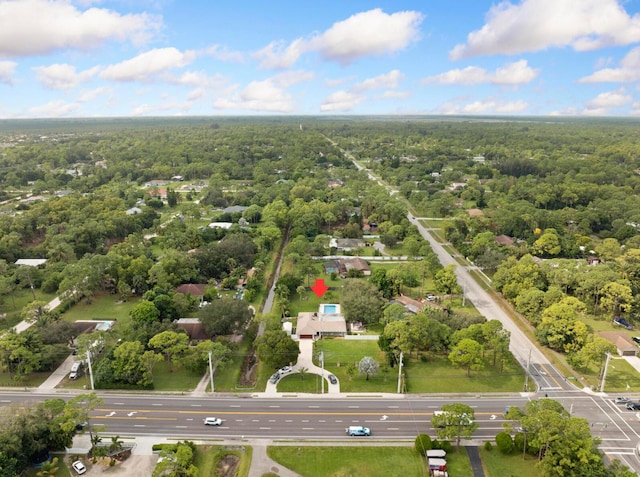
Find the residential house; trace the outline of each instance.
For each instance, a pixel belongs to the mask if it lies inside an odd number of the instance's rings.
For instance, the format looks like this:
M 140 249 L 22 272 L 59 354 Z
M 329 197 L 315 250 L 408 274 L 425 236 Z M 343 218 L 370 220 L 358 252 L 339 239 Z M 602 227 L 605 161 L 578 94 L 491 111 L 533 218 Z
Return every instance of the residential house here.
M 202 324 L 198 318 L 181 318 L 176 321 L 177 328 L 185 331 L 189 337 L 190 342 L 197 342 L 209 340 L 210 338 L 206 333 Z
M 300 312 L 297 319 L 296 334 L 299 339 L 318 339 L 324 337 L 344 337 L 347 333 L 346 321 L 340 311 L 339 305 L 334 305 L 320 304 L 319 312 Z
M 174 290 L 178 293 L 181 293 L 186 295 L 190 295 L 202 299 L 205 293 L 205 290 L 208 285 L 206 284 L 194 284 L 189 283 L 185 284 L 181 284 Z
M 141 211 L 143 210 L 138 207 L 132 207 L 125 212 L 127 216 L 128 215 L 133 215 L 143 212 Z
M 371 270 L 368 263 L 364 259 L 357 257 L 350 259 L 342 259 L 338 261 L 340 275 L 344 278 L 348 275 L 349 270 L 353 269 L 358 270 L 362 272 L 364 276 L 371 276 Z
M 495 237 L 495 242 L 500 245 L 507 246 L 512 246 L 514 243 L 514 239 L 506 235 L 499 235 Z
M 337 238 L 332 238 L 329 243 L 330 248 L 335 248 L 339 252 L 353 251 L 357 249 L 365 246 L 365 242 L 361 239 Z
M 612 342 L 616 346 L 618 354 L 621 356 L 637 356 L 638 352 L 638 348 L 634 342 L 628 337 L 627 333 L 620 331 L 610 331 L 608 332 L 598 332 L 597 334 L 608 341 Z

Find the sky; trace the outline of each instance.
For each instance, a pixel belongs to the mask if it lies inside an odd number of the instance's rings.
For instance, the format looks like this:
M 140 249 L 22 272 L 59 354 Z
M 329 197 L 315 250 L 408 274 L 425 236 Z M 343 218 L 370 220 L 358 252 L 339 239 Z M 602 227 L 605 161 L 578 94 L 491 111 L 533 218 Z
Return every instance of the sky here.
M 361 0 L 270 0 L 0 0 L 0 118 L 276 115 L 427 115 L 601 116 L 640 117 L 640 0 L 383 0 L 376 2 Z

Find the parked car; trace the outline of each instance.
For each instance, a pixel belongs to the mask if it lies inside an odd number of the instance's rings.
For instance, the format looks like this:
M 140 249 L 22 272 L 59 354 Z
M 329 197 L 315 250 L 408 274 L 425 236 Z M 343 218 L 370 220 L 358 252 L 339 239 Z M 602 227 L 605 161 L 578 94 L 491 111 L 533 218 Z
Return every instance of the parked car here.
M 626 404 L 626 408 L 629 410 L 640 410 L 640 403 L 629 402 Z
M 640 344 L 640 336 L 633 336 L 632 339 L 635 343 Z
M 203 419 L 204 426 L 205 425 L 219 426 L 222 424 L 222 420 L 220 418 L 214 417 L 207 417 Z
M 619 325 L 629 330 L 633 329 L 633 328 L 628 322 L 625 318 L 621 317 L 615 317 L 613 321 L 614 321 L 614 323 Z
M 331 384 L 338 384 L 338 381 L 334 374 L 329 374 L 328 378 Z
M 435 295 L 431 294 L 427 294 L 426 296 L 426 300 L 429 301 L 435 301 L 436 299 Z
M 294 369 L 290 366 L 284 366 L 278 370 L 278 372 L 281 376 L 287 374 L 291 373 L 293 370 Z
M 81 475 L 86 473 L 87 469 L 85 465 L 80 461 L 79 460 L 72 463 L 72 467 L 76 473 L 76 474 Z
M 279 378 L 280 378 L 280 374 L 277 372 L 270 377 L 269 382 L 272 384 L 276 384 Z
M 350 436 L 370 436 L 371 434 L 370 428 L 369 428 L 362 426 L 348 426 L 350 427 L 346 428 L 346 433 Z
M 625 404 L 630 402 L 630 399 L 626 397 L 616 397 L 613 401 L 617 404 Z

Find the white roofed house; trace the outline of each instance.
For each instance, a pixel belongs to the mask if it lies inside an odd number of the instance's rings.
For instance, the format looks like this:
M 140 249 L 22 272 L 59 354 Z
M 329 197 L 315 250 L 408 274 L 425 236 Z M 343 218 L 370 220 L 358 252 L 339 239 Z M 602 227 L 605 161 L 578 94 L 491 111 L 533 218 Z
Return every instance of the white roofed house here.
M 318 339 L 324 337 L 344 337 L 347 333 L 346 321 L 340 311 L 340 305 L 332 304 L 320 304 L 318 312 L 300 312 L 297 319 L 296 334 L 299 339 Z

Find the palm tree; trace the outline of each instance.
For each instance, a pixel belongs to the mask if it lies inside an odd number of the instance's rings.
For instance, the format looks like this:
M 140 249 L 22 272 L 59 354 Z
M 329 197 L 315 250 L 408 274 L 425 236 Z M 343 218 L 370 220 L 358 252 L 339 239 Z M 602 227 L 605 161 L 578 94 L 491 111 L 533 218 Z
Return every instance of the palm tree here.
M 300 367 L 302 368 L 299 368 L 298 373 L 300 374 L 301 380 L 304 380 L 304 378 L 308 371 L 308 368 L 304 367 Z
M 112 462 L 115 461 L 115 457 L 114 457 L 122 448 L 123 441 L 121 441 L 119 435 L 116 435 L 111 437 L 111 442 L 109 446 L 109 454 Z

